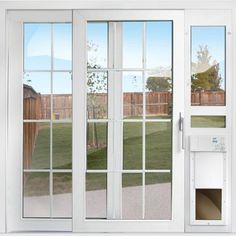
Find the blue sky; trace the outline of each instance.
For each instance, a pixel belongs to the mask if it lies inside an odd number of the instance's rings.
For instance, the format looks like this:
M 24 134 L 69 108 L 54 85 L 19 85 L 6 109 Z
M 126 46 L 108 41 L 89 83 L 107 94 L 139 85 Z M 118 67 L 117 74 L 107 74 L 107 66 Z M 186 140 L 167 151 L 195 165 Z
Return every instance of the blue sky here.
M 197 62 L 197 52 L 199 49 L 199 45 L 206 46 L 207 44 L 210 55 L 212 56 L 211 62 L 212 64 L 215 59 L 219 64 L 220 62 L 220 73 L 223 78 L 224 78 L 225 74 L 225 64 L 224 66 L 225 60 L 225 27 L 223 26 L 213 26 L 209 27 L 205 26 L 196 26 L 191 28 L 192 35 L 191 33 L 192 53 L 192 62 Z M 221 86 L 224 87 L 224 80 Z
M 24 70 L 51 70 L 51 24 L 35 24 L 27 23 L 24 27 Z M 172 45 L 172 21 L 146 22 L 146 64 L 147 68 L 157 71 L 161 68 L 168 71 L 171 67 Z M 209 50 L 213 58 L 219 62 L 221 66 L 220 70 L 222 75 L 224 74 L 224 27 L 194 27 L 192 30 L 192 59 L 196 62 L 196 52 L 200 45 L 208 45 Z M 143 22 L 123 22 L 123 68 L 142 68 L 142 48 L 143 26 Z M 54 56 L 53 65 L 55 70 L 71 70 L 72 66 L 72 25 L 68 23 L 57 24 L 53 24 L 53 34 Z M 90 45 L 94 45 L 92 49 L 88 51 L 88 59 L 93 63 L 99 64 L 103 68 L 107 67 L 108 41 L 108 25 L 105 21 L 98 23 L 89 23 L 87 29 L 87 38 Z M 50 80 L 46 74 L 35 73 L 25 74 L 24 82 L 33 86 L 40 93 L 47 93 L 51 90 L 48 88 Z M 142 83 L 141 73 L 137 72 L 131 72 L 123 74 L 123 88 L 124 92 L 141 91 L 143 86 Z M 71 92 L 71 79 L 69 73 L 56 73 L 53 82 L 56 88 L 53 92 L 60 93 L 67 93 Z M 147 73 L 146 77 L 150 76 Z

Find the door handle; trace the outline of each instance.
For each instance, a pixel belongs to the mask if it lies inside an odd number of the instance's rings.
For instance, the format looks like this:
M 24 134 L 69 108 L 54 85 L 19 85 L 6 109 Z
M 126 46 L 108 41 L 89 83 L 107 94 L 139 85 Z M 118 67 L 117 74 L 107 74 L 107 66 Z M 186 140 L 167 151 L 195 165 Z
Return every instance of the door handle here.
M 181 145 L 182 149 L 185 149 L 185 140 L 184 125 L 184 117 L 182 117 L 182 113 L 180 111 L 179 113 L 179 130 L 181 133 Z

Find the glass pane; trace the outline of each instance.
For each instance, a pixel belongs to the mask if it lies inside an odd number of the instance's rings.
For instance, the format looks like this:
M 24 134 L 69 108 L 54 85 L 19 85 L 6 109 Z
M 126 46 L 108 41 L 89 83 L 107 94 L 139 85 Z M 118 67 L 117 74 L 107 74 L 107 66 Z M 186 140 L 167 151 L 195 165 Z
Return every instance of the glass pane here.
M 106 169 L 107 167 L 107 126 L 108 126 L 107 122 L 103 123 L 87 123 L 87 169 Z
M 123 168 L 126 169 L 142 169 L 142 123 L 136 122 L 124 122 L 123 125 Z
M 226 126 L 226 117 L 224 116 L 191 116 L 191 127 L 194 128 L 225 128 Z
M 87 115 L 88 119 L 106 119 L 107 117 L 107 112 L 108 100 L 107 102 L 108 97 L 107 90 L 108 90 L 107 85 L 107 73 L 101 72 L 97 73 L 88 73 L 87 84 L 87 111 Z
M 72 84 L 71 73 L 67 72 L 60 72 L 58 73 L 54 73 L 53 76 L 53 118 L 57 120 L 65 120 L 72 119 Z
M 51 68 L 51 24 L 47 23 L 25 23 L 24 26 L 24 70 L 50 70 Z
M 106 22 L 92 23 L 91 22 L 87 24 L 87 40 L 88 60 L 88 68 L 94 68 L 92 69 L 103 68 L 107 68 L 108 40 L 108 25 Z
M 31 123 L 24 123 L 23 128 L 23 155 L 24 169 L 48 169 L 50 166 L 50 123 L 37 123 L 33 122 Z
M 50 206 L 49 185 L 49 173 L 24 173 L 24 191 L 23 195 L 24 199 L 24 204 L 23 217 L 49 217 L 50 215 Z
M 86 176 L 86 218 L 106 218 L 107 200 L 107 174 L 103 173 L 87 173 Z
M 50 73 L 46 73 L 42 72 L 43 73 L 25 73 L 23 80 L 23 108 L 24 110 L 23 115 L 24 119 L 50 119 L 50 113 L 51 111 L 50 106 L 51 80 Z
M 143 50 L 142 51 L 143 29 L 143 23 L 139 22 L 124 22 L 123 25 L 123 67 L 126 68 L 142 68 L 142 60 L 143 60 L 142 56 Z
M 146 169 L 171 169 L 172 157 L 172 139 L 171 122 L 146 122 Z
M 165 69 L 161 69 L 147 74 L 146 81 L 146 118 L 149 119 L 166 119 L 171 118 L 172 112 L 172 83 L 171 70 L 169 69 Z
M 67 123 L 57 124 L 53 123 L 53 131 L 52 129 L 53 135 L 53 148 L 52 146 L 53 152 L 53 168 L 56 169 L 72 169 L 72 125 L 71 123 Z
M 54 69 L 59 70 L 71 70 L 72 68 L 72 24 L 70 23 L 55 23 L 57 24 L 53 24 L 53 39 L 54 59 Z
M 122 219 L 142 219 L 142 174 L 132 174 L 128 173 L 122 175 Z
M 162 68 L 168 70 L 170 70 L 172 66 L 172 22 L 170 21 L 154 21 L 152 22 L 147 22 L 146 25 L 146 64 L 147 68 L 152 69 L 158 69 Z
M 171 174 L 169 173 L 146 173 L 145 180 L 145 219 L 156 220 L 170 220 L 171 218 Z
M 196 220 L 221 220 L 222 210 L 222 190 L 220 189 L 196 189 Z
M 192 84 L 191 85 L 191 104 L 199 106 L 220 106 L 225 105 L 225 26 L 194 26 L 191 31 L 192 35 L 191 52 L 192 52 L 191 77 Z
M 142 73 L 138 72 L 123 72 L 123 117 L 126 119 L 142 119 L 143 111 L 143 84 Z
M 72 217 L 72 174 L 70 173 L 54 173 L 53 176 L 53 216 L 56 217 Z

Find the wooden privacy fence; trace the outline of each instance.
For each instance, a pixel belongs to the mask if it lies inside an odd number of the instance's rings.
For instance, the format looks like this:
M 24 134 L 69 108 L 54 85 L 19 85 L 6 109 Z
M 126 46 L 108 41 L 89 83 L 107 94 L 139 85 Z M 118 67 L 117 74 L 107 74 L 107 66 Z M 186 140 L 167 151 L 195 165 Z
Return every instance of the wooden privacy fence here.
M 32 122 L 25 122 L 23 126 L 23 157 L 24 169 L 29 169 L 32 163 L 32 157 L 34 150 L 36 140 L 38 133 L 38 127 L 39 127 L 38 123 Z M 31 87 L 27 85 L 24 85 L 24 90 L 23 115 L 24 119 L 39 119 L 41 116 L 41 110 L 40 95 Z
M 172 102 L 172 94 L 169 92 L 147 92 L 145 96 L 146 96 L 146 115 L 166 115 L 170 114 L 171 110 Z M 143 111 L 143 93 L 124 93 L 123 96 L 123 114 L 125 117 L 130 116 L 135 116 L 142 115 Z
M 198 92 L 192 92 L 191 95 L 191 104 L 195 106 L 200 106 L 198 105 L 205 106 L 210 106 L 212 105 L 217 106 L 217 105 L 221 106 L 225 104 L 225 91 L 200 91 Z
M 51 99 L 50 95 L 43 95 L 37 94 L 30 86 L 25 86 L 24 91 L 24 119 L 50 119 L 51 107 Z M 171 113 L 172 107 L 172 93 L 168 92 L 146 92 L 146 115 L 167 115 Z M 205 91 L 203 92 L 191 92 L 191 104 L 195 106 L 202 105 L 200 106 L 225 105 L 225 91 Z M 87 105 L 88 118 L 105 118 L 107 115 L 107 93 L 99 93 L 95 94 L 88 94 Z M 53 96 L 53 119 L 72 119 L 72 94 L 57 94 Z M 137 116 L 143 113 L 143 92 L 131 92 L 123 94 L 123 116 Z

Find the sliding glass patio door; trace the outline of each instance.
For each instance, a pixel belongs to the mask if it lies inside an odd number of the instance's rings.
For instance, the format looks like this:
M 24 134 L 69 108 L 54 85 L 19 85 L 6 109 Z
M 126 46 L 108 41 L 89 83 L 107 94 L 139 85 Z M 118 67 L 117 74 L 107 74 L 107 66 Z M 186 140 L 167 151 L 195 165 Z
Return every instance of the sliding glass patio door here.
M 115 231 L 135 232 L 146 231 L 183 231 L 183 150 L 182 135 L 183 95 L 183 24 L 182 11 L 76 11 L 74 15 L 74 78 L 77 77 L 78 96 L 74 101 L 84 101 L 76 105 L 78 112 L 74 113 L 74 120 L 79 120 L 79 127 L 80 133 L 74 133 L 74 153 L 79 152 L 79 158 L 74 156 L 74 189 L 80 186 L 73 196 L 79 202 L 75 204 L 73 215 L 74 231 Z M 84 42 L 76 48 L 78 42 Z M 86 110 L 86 114 L 81 112 Z
M 8 201 L 7 214 L 9 231 L 62 231 L 85 232 L 180 232 L 184 230 L 184 138 L 183 125 L 184 97 L 184 11 L 128 10 L 102 10 L 96 11 L 74 10 L 72 11 L 12 11 L 8 12 L 9 32 L 9 111 L 8 147 L 9 159 L 7 164 L 8 180 Z

